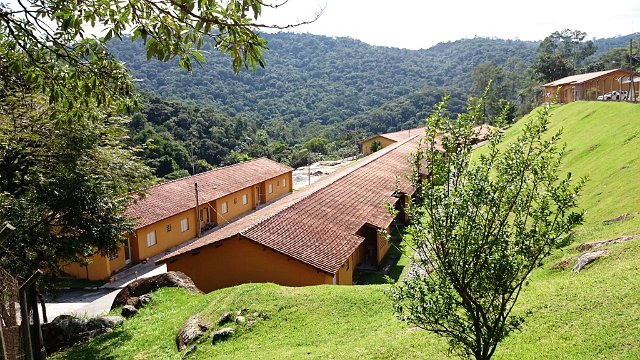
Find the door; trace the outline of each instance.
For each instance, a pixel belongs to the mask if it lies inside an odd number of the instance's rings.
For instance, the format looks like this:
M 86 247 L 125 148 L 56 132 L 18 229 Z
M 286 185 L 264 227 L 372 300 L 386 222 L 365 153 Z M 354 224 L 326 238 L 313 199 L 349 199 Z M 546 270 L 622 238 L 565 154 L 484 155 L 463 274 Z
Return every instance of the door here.
M 127 238 L 124 245 L 125 263 L 126 264 L 132 263 L 131 262 L 131 257 L 130 244 L 130 240 L 131 239 Z

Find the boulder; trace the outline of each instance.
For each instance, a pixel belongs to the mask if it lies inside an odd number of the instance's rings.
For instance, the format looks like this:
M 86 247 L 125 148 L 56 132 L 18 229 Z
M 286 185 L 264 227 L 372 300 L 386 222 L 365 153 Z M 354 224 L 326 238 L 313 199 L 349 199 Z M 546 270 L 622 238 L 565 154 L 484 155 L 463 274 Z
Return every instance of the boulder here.
M 183 350 L 203 336 L 209 328 L 209 324 L 201 323 L 197 317 L 193 316 L 187 320 L 178 333 L 176 337 L 176 344 L 179 351 Z
M 125 305 L 129 305 L 135 307 L 136 309 L 140 309 L 150 302 L 152 300 L 152 296 L 149 294 L 145 294 L 138 297 L 134 296 L 127 299 Z
M 640 233 L 635 235 L 623 236 L 622 237 L 606 240 L 586 243 L 580 244 L 576 249 L 579 251 L 585 251 L 597 249 L 606 246 L 613 244 L 620 243 L 640 238 Z
M 51 322 L 41 326 L 44 343 L 47 354 L 52 354 L 61 349 L 89 340 L 101 334 L 109 332 L 113 328 L 124 321 L 123 317 L 115 316 L 108 316 L 86 319 L 79 318 L 69 315 L 60 315 Z
M 609 255 L 609 251 L 603 250 L 602 251 L 586 252 L 588 253 L 581 254 L 572 269 L 573 272 L 578 272 L 582 270 L 586 265 L 592 262 L 601 257 Z
M 180 287 L 198 293 L 202 293 L 188 276 L 181 272 L 171 272 L 173 271 L 146 278 L 143 278 L 133 281 L 119 292 L 112 303 L 111 309 L 121 306 L 127 305 L 130 298 L 135 297 L 140 297 L 158 289 L 164 287 Z
M 222 314 L 218 321 L 218 325 L 222 325 L 233 321 L 233 315 L 229 312 L 227 311 Z
M 132 305 L 126 305 L 122 307 L 121 315 L 126 318 L 129 318 L 134 316 L 138 313 L 138 309 Z
M 226 327 L 218 330 L 212 333 L 212 343 L 214 344 L 219 341 L 224 340 L 230 337 L 235 334 L 235 330 L 234 329 L 230 327 Z

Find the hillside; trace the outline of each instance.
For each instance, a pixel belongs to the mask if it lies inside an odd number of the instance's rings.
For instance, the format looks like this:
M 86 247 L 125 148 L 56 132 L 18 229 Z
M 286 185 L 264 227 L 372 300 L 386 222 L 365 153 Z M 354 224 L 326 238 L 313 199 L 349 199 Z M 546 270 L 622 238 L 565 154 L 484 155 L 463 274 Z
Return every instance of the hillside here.
M 141 42 L 111 40 L 109 46 L 114 55 L 125 62 L 135 78 L 139 80 L 139 88 L 165 99 L 174 98 L 213 106 L 230 115 L 242 114 L 252 119 L 266 121 L 278 119 L 285 122 L 298 121 L 303 125 L 314 122 L 332 124 L 382 105 L 386 102 L 421 89 L 425 86 L 469 89 L 469 73 L 474 66 L 492 60 L 502 65 L 511 57 L 516 57 L 529 65 L 533 60 L 537 43 L 533 42 L 477 38 L 439 44 L 427 50 L 411 50 L 374 46 L 349 38 L 336 38 L 306 34 L 277 33 L 264 35 L 268 42 L 269 50 L 265 52 L 266 68 L 234 75 L 230 70 L 230 59 L 214 50 L 206 55 L 207 61 L 202 68 L 195 67 L 192 75 L 178 68 L 176 61 L 166 63 L 146 60 Z M 432 104 L 424 104 L 428 110 Z
M 576 359 L 595 358 L 640 359 L 640 239 L 608 247 L 610 255 L 597 261 L 578 274 L 553 268 L 558 262 L 576 256 L 576 243 L 640 233 L 640 117 L 640 106 L 622 103 L 577 102 L 553 108 L 551 112 L 551 131 L 563 128 L 568 153 L 562 169 L 578 176 L 590 176 L 579 205 L 586 210 L 586 223 L 577 230 L 574 244 L 556 251 L 532 275 L 530 285 L 524 289 L 515 311 L 527 317 L 522 331 L 511 336 L 498 348 L 495 359 Z M 175 289 L 164 289 L 154 294 L 154 301 L 138 315 L 111 333 L 104 335 L 89 343 L 60 354 L 55 358 L 88 359 L 96 358 L 130 359 L 181 358 L 175 347 L 175 335 L 186 319 L 195 314 L 204 322 L 215 323 L 224 311 L 265 312 L 267 319 L 258 321 L 250 330 L 242 330 L 229 339 L 213 346 L 210 339 L 202 340 L 189 358 L 256 359 L 327 359 L 384 359 L 447 358 L 446 341 L 396 320 L 385 292 L 388 285 L 330 286 L 291 288 L 268 284 L 249 284 L 194 296 Z M 506 131 L 505 140 L 512 139 L 523 125 L 522 120 Z M 626 213 L 631 216 L 606 226 L 601 222 Z

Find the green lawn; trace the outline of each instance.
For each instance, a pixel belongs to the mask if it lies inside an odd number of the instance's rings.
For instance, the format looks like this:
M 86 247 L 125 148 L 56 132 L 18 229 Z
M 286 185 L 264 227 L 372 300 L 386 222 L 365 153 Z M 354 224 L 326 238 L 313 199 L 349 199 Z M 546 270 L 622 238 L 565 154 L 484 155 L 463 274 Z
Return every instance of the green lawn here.
M 576 243 L 555 252 L 532 274 L 530 284 L 523 292 L 515 311 L 527 317 L 522 331 L 511 335 L 498 349 L 495 359 L 640 359 L 640 240 L 609 246 L 610 255 L 595 262 L 579 273 L 552 268 L 560 260 L 576 256 L 575 245 L 582 242 L 640 233 L 640 178 L 640 106 L 621 103 L 580 102 L 552 108 L 552 130 L 564 127 L 563 141 L 569 144 L 564 170 L 579 176 L 590 176 L 579 204 L 586 210 L 586 223 L 576 231 Z M 162 289 L 156 293 L 151 304 L 111 333 L 57 355 L 57 358 L 86 359 L 135 359 L 182 358 L 175 345 L 175 335 L 186 319 L 195 314 L 202 320 L 214 324 L 223 312 L 244 309 L 268 314 L 268 319 L 258 321 L 251 329 L 240 331 L 227 340 L 212 346 L 210 339 L 203 339 L 189 358 L 218 359 L 447 359 L 447 344 L 445 340 L 400 322 L 393 317 L 386 291 L 389 285 L 331 286 L 291 288 L 268 284 L 248 284 L 203 295 L 190 294 L 178 289 Z M 634 215 L 626 220 L 607 225 L 601 222 L 626 213 Z M 393 271 L 401 274 L 407 255 L 400 257 Z M 522 124 L 518 123 L 506 132 L 506 139 L 512 138 Z M 378 281 L 371 277 L 369 284 Z

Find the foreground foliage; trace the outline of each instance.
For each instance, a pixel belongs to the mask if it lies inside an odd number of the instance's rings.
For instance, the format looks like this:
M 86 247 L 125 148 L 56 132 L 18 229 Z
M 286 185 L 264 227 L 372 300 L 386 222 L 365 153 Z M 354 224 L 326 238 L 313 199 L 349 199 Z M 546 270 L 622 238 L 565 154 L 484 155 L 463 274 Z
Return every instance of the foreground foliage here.
M 81 121 L 65 124 L 60 107 L 47 105 L 47 100 L 36 94 L 14 94 L 0 98 L 0 218 L 13 224 L 17 229 L 0 247 L 0 265 L 22 281 L 37 269 L 46 270 L 48 276 L 55 277 L 58 273 L 58 266 L 70 261 L 86 261 L 84 257 L 96 251 L 106 255 L 115 255 L 126 234 L 132 230 L 132 223 L 123 214 L 131 199 L 130 193 L 144 186 L 150 172 L 123 142 L 126 119 L 112 114 L 113 109 L 82 108 L 86 115 Z
M 492 357 L 499 343 L 513 331 L 519 329 L 524 319 L 512 313 L 521 291 L 531 273 L 554 248 L 567 243 L 569 231 L 582 222 L 582 213 L 574 211 L 583 180 L 573 185 L 570 174 L 560 178 L 559 168 L 563 152 L 558 146 L 559 134 L 542 139 L 549 125 L 548 113 L 543 109 L 536 116 L 529 119 L 515 142 L 502 151 L 498 150 L 501 135 L 495 130 L 490 136 L 487 152 L 471 163 L 473 127 L 481 118 L 482 99 L 454 121 L 446 116 L 446 100 L 434 109 L 434 114 L 427 120 L 425 146 L 416 154 L 414 174 L 425 173 L 419 169 L 425 160 L 430 174 L 426 179 L 414 175 L 413 182 L 418 191 L 408 210 L 413 221 L 409 231 L 420 255 L 418 262 L 425 272 L 425 276 L 415 276 L 392 290 L 395 310 L 401 319 L 447 338 L 452 352 L 467 357 L 486 360 Z

